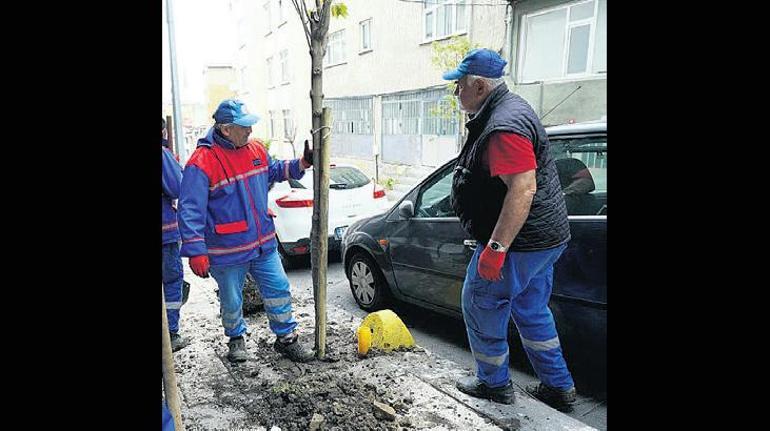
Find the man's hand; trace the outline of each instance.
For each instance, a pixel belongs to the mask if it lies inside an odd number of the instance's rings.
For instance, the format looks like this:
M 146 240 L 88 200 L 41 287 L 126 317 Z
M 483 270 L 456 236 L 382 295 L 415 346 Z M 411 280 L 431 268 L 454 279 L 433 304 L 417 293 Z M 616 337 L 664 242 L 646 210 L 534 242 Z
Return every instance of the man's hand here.
M 207 255 L 197 255 L 189 258 L 189 263 L 190 267 L 195 274 L 202 278 L 208 278 L 210 274 L 208 274 L 210 267 L 209 260 Z
M 313 165 L 313 152 L 314 151 L 309 148 L 309 141 L 305 139 L 304 144 L 304 150 L 303 157 L 301 160 L 302 166 L 306 169 Z
M 488 244 L 481 254 L 478 260 L 477 270 L 482 279 L 489 281 L 497 281 L 501 280 L 501 269 L 505 261 L 506 253 L 505 251 L 500 252 L 492 250 Z

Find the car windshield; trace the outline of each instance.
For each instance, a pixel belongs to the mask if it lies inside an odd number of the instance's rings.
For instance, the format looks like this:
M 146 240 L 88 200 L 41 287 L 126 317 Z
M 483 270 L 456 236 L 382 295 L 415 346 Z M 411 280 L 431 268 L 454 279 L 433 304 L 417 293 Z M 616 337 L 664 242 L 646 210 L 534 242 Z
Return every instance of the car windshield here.
M 370 183 L 370 179 L 357 168 L 346 166 L 330 167 L 330 189 L 351 189 L 361 187 Z M 289 179 L 289 183 L 292 188 L 303 188 L 312 189 L 313 180 L 312 171 L 310 171 L 300 180 Z

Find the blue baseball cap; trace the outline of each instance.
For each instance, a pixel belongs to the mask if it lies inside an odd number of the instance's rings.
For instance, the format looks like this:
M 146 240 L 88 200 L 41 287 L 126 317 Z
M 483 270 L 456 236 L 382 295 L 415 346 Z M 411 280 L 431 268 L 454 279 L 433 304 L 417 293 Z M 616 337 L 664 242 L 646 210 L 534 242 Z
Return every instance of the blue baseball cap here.
M 484 48 L 480 48 L 469 51 L 455 70 L 448 71 L 443 74 L 443 80 L 456 80 L 467 74 L 475 75 L 490 78 L 500 78 L 503 74 L 503 70 L 507 62 L 497 52 Z
M 260 119 L 257 115 L 251 114 L 247 111 L 244 103 L 238 100 L 231 99 L 227 99 L 222 101 L 213 115 L 215 122 L 219 124 L 226 124 L 230 123 L 245 127 L 251 126 L 257 123 Z

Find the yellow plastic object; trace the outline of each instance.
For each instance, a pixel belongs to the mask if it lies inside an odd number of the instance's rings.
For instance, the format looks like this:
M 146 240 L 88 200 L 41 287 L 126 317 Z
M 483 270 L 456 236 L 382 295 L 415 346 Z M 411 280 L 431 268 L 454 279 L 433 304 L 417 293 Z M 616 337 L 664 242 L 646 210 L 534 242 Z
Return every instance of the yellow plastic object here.
M 358 330 L 358 337 L 359 353 L 365 355 L 371 346 L 382 350 L 388 352 L 401 347 L 411 347 L 415 344 L 412 336 L 400 318 L 392 310 L 383 310 L 371 313 L 363 321 Z
M 362 356 L 366 355 L 371 345 L 371 340 L 372 336 L 371 329 L 367 326 L 362 325 L 358 329 L 357 333 L 358 341 L 358 354 Z

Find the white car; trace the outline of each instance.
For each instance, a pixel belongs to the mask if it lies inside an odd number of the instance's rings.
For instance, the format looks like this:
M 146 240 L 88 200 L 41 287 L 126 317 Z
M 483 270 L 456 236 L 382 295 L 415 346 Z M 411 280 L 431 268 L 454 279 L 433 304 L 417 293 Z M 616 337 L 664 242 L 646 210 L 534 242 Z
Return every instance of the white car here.
M 384 188 L 374 182 L 355 166 L 342 164 L 331 164 L 329 172 L 330 178 L 328 225 L 329 241 L 329 251 L 339 251 L 342 238 L 347 227 L 360 219 L 384 212 L 390 207 Z M 300 180 L 291 179 L 284 182 L 274 184 L 268 193 L 268 206 L 273 215 L 279 244 L 278 248 L 285 266 L 290 267 L 298 257 L 310 255 L 310 236 L 312 224 L 313 204 L 313 167 L 306 170 L 304 177 Z

